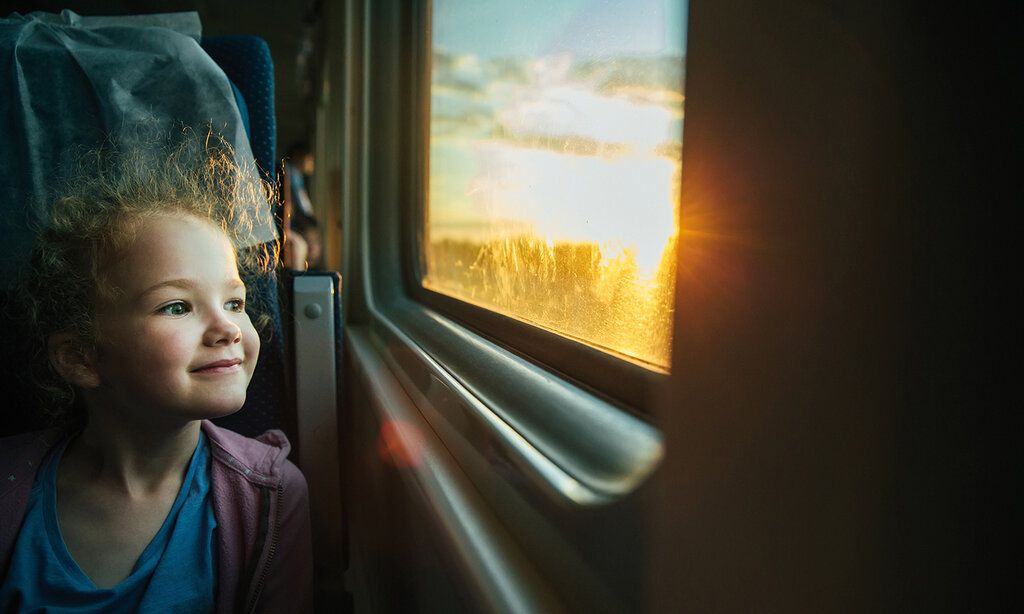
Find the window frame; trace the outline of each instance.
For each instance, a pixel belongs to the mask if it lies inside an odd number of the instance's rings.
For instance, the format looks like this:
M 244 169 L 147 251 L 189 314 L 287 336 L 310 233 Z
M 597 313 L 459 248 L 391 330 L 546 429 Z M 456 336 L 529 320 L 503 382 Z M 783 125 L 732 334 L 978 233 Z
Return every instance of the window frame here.
M 445 444 L 465 451 L 456 455 L 462 464 L 502 455 L 526 492 L 572 505 L 599 505 L 628 495 L 643 483 L 663 457 L 662 437 L 648 413 L 664 376 L 611 357 L 597 357 L 606 364 L 605 379 L 622 380 L 624 371 L 637 370 L 642 378 L 634 381 L 635 398 L 615 397 L 587 381 L 579 382 L 562 364 L 550 365 L 524 352 L 522 344 L 505 345 L 492 328 L 508 325 L 511 330 L 527 325 L 481 309 L 478 314 L 445 304 L 448 297 L 426 295 L 417 278 L 422 207 L 427 170 L 424 80 L 430 3 L 395 1 L 366 3 L 364 21 L 366 34 L 346 82 L 348 116 L 345 142 L 350 164 L 343 179 L 346 202 L 343 218 L 346 225 L 343 300 L 347 336 L 369 339 L 378 359 L 385 363 Z M 571 351 L 568 370 L 579 374 L 592 366 L 578 356 L 599 351 L 537 328 L 539 343 L 552 342 L 555 353 Z

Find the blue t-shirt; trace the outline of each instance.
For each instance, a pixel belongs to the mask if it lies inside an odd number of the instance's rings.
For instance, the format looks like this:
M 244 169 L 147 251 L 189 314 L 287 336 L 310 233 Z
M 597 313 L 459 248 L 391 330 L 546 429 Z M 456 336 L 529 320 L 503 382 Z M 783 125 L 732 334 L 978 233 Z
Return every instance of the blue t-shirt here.
M 0 612 L 147 613 L 212 612 L 214 607 L 215 573 L 214 516 L 210 497 L 209 452 L 204 435 L 200 434 L 199 441 L 188 468 L 180 490 L 162 526 L 140 556 L 129 576 L 110 589 L 97 588 L 71 557 L 59 529 L 56 511 L 56 470 L 68 440 L 57 446 L 44 461 L 31 491 L 25 518 L 16 542 L 8 575 L 0 588 Z

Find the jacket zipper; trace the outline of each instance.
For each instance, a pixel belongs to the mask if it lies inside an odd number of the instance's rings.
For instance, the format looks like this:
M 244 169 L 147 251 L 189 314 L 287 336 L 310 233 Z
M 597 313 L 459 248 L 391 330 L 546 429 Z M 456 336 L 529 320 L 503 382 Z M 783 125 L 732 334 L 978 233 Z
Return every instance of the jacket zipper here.
M 268 575 L 270 566 L 276 552 L 278 538 L 281 510 L 283 495 L 283 485 L 277 486 L 277 506 L 273 525 L 271 529 L 270 541 L 265 562 L 261 569 L 260 576 L 255 587 L 254 591 L 246 611 L 250 613 L 254 612 Z

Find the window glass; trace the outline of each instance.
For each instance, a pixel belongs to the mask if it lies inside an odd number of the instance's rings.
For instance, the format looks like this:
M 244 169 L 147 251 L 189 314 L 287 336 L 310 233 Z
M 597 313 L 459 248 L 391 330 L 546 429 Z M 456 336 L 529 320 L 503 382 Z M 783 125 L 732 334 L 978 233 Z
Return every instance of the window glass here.
M 668 369 L 670 356 L 681 160 L 686 2 L 669 0 L 473 0 L 433 0 L 429 167 L 423 250 L 423 287 L 502 313 L 654 367 Z

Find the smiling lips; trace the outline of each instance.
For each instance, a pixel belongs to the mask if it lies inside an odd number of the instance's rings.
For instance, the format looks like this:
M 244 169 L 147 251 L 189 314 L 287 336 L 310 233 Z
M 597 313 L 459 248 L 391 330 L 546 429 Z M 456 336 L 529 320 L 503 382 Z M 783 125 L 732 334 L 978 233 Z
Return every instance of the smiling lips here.
M 230 359 L 215 361 L 192 370 L 192 373 L 199 374 L 221 374 L 232 373 L 238 371 L 243 359 L 235 358 Z

